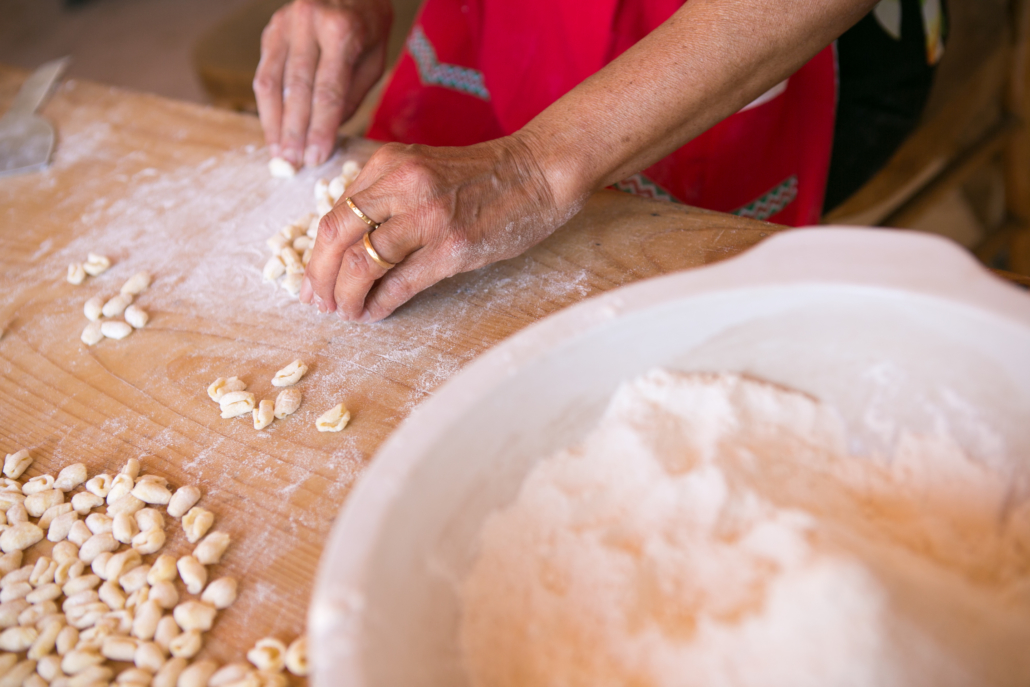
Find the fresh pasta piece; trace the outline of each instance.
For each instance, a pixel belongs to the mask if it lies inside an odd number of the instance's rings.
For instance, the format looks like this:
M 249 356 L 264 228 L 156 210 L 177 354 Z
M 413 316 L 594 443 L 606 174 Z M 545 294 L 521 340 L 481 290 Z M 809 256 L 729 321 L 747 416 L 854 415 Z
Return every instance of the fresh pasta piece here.
M 243 415 L 249 415 L 254 408 L 256 403 L 255 395 L 253 393 L 244 391 L 237 391 L 224 394 L 219 401 L 222 419 L 227 419 L 237 417 Z
M 131 515 L 125 513 L 121 513 L 114 518 L 112 529 L 112 534 L 116 541 L 125 544 L 131 544 L 133 538 L 139 531 L 135 518 Z
M 27 449 L 22 449 L 14 453 L 6 455 L 4 465 L 3 472 L 6 477 L 12 479 L 18 479 L 26 471 L 33 461 Z
M 287 648 L 281 641 L 273 638 L 264 638 L 256 642 L 254 648 L 247 652 L 247 659 L 259 670 L 271 672 L 281 672 L 285 666 L 285 659 Z
M 135 521 L 139 531 L 146 531 L 154 529 L 163 529 L 165 525 L 164 517 L 160 511 L 156 509 L 147 507 L 142 509 L 135 514 Z
M 272 379 L 273 386 L 280 387 L 292 386 L 301 380 L 308 370 L 308 366 L 301 360 L 297 359 L 285 367 L 279 370 Z
M 299 254 L 290 246 L 286 246 L 280 250 L 279 256 L 285 267 L 286 274 L 303 274 L 304 268 Z
M 198 653 L 202 645 L 202 635 L 200 630 L 192 629 L 182 633 L 170 640 L 168 649 L 170 654 L 174 657 L 181 658 L 191 658 Z
M 84 271 L 91 276 L 98 276 L 110 268 L 111 262 L 108 257 L 100 254 L 89 253 L 86 262 L 82 264 Z
M 161 618 L 155 631 L 154 641 L 167 652 L 170 651 L 171 642 L 183 632 L 171 615 L 166 615 Z
M 199 595 L 203 590 L 207 582 L 207 570 L 195 557 L 188 555 L 178 559 L 177 564 L 177 568 L 180 576 L 187 589 L 190 594 Z
M 76 514 L 81 515 L 87 515 L 91 510 L 104 504 L 104 499 L 96 494 L 87 491 L 75 494 L 71 500 L 72 507 Z
M 288 273 L 283 279 L 281 283 L 284 289 L 292 296 L 297 296 L 299 292 L 303 278 L 303 273 Z
M 214 520 L 214 515 L 210 511 L 198 506 L 190 509 L 183 517 L 181 522 L 188 542 L 195 543 L 201 539 L 207 532 L 213 524 Z
M 84 463 L 76 463 L 65 467 L 59 472 L 53 486 L 58 489 L 64 492 L 70 491 L 86 481 L 87 477 L 87 471 Z
M 65 540 L 74 524 L 79 521 L 79 514 L 73 510 L 73 511 L 59 515 L 51 521 L 50 525 L 47 532 L 47 539 L 52 542 L 61 542 Z M 69 505 L 74 506 L 74 503 Z
M 158 671 L 164 663 L 166 658 L 164 649 L 159 645 L 153 641 L 141 642 L 137 649 L 133 660 L 137 668 L 143 669 L 152 673 Z
M 133 301 L 133 296 L 129 294 L 118 294 L 107 301 L 102 308 L 102 313 L 104 317 L 116 317 L 122 315 L 126 309 Z
M 332 203 L 337 203 L 345 191 L 345 180 L 341 177 L 335 177 L 328 183 L 327 192 L 329 198 Z
M 150 286 L 152 278 L 149 272 L 142 271 L 135 274 L 124 283 L 120 290 L 120 293 L 135 296 L 140 294 Z
M 263 279 L 270 281 L 274 281 L 286 273 L 286 266 L 282 260 L 278 255 L 272 255 L 265 264 L 262 271 Z
M 300 390 L 295 388 L 286 388 L 279 392 L 275 401 L 273 413 L 276 419 L 282 419 L 294 413 L 299 408 L 302 398 L 302 394 Z
M 228 378 L 217 378 L 208 388 L 207 392 L 210 398 L 216 402 L 220 402 L 221 398 L 227 393 L 237 391 L 244 391 L 248 385 L 236 376 Z
M 104 321 L 100 328 L 101 332 L 105 338 L 120 340 L 125 338 L 134 331 L 131 326 L 124 322 L 119 320 Z
M 290 178 L 296 175 L 297 170 L 290 162 L 281 157 L 272 157 L 269 162 L 269 171 L 272 177 L 277 178 Z
M 341 175 L 348 186 L 360 175 L 362 168 L 355 160 L 346 160 L 341 167 Z
M 99 296 L 94 296 L 86 301 L 83 306 L 84 314 L 90 321 L 98 321 L 102 316 L 102 310 L 104 303 L 103 299 Z
M 344 429 L 349 422 L 351 415 L 349 411 L 342 402 L 324 413 L 316 420 L 316 427 L 319 432 L 338 432 Z
M 217 613 L 215 607 L 199 601 L 189 600 L 178 604 L 173 611 L 173 617 L 183 631 L 188 632 L 192 630 L 207 631 L 211 629 Z
M 161 582 L 174 580 L 178 575 L 175 558 L 168 554 L 163 554 L 155 560 L 150 569 L 147 576 L 147 582 L 152 586 L 156 586 Z
M 274 404 L 272 400 L 265 399 L 260 401 L 259 406 L 252 410 L 254 427 L 257 430 L 261 430 L 267 427 L 274 420 Z
M 90 530 L 92 534 L 100 534 L 106 532 L 112 532 L 113 528 L 113 518 L 104 513 L 92 513 L 86 517 L 84 521 L 86 525 Z
M 131 634 L 137 638 L 146 641 L 152 641 L 158 624 L 163 614 L 163 610 L 157 602 L 149 599 L 138 606 L 134 616 Z
M 27 496 L 23 505 L 30 516 L 37 518 L 41 517 L 49 508 L 64 503 L 64 492 L 54 489 L 48 489 Z
M 273 236 L 269 237 L 266 242 L 272 253 L 277 256 L 283 247 L 289 245 L 290 241 L 289 237 L 285 236 L 281 232 L 277 232 Z
M 172 495 L 167 486 L 156 480 L 141 479 L 135 486 L 131 494 L 145 503 L 155 505 L 165 505 L 169 503 Z
M 13 551 L 21 551 L 37 543 L 42 540 L 44 535 L 43 530 L 34 524 L 27 522 L 24 522 L 11 526 L 0 534 L 0 549 L 5 553 L 9 553 Z
M 109 514 L 115 515 L 122 513 L 134 514 L 140 510 L 145 506 L 144 502 L 130 493 L 122 496 L 114 501 L 109 503 L 107 510 Z
M 106 580 L 113 582 L 120 582 L 122 576 L 143 565 L 141 556 L 139 552 L 133 549 L 127 549 L 113 554 L 104 567 L 105 576 Z M 144 572 L 143 581 L 145 582 L 146 576 Z
M 125 321 L 135 329 L 143 329 L 149 320 L 149 314 L 137 305 L 130 305 L 125 309 L 124 316 Z
M 53 582 L 54 574 L 56 570 L 57 563 L 45 555 L 38 558 L 32 570 L 28 581 L 35 587 L 38 587 Z
M 69 503 L 60 503 L 49 507 L 40 517 L 36 524 L 42 529 L 48 530 L 53 520 L 60 516 L 73 511 L 73 506 Z
M 204 565 L 213 565 L 219 563 L 222 556 L 228 547 L 231 541 L 230 537 L 226 532 L 216 531 L 205 536 L 194 549 L 193 556 L 200 563 Z
M 28 650 L 36 640 L 38 636 L 38 631 L 34 628 L 28 627 L 16 626 L 0 632 L 0 650 L 16 653 Z
M 87 276 L 84 267 L 82 263 L 72 263 L 68 265 L 67 274 L 67 281 L 72 284 L 77 285 L 81 285 Z
M 87 564 L 91 564 L 101 553 L 108 552 L 113 552 L 117 550 L 119 545 L 110 532 L 103 532 L 99 534 L 95 534 L 81 545 L 79 553 L 80 560 Z
M 155 675 L 151 685 L 154 687 L 177 687 L 179 684 L 179 679 L 188 666 L 188 660 L 186 659 L 173 657 L 167 661 Z M 195 677 L 191 675 L 187 680 L 196 681 L 197 687 L 206 687 L 200 680 L 206 676 L 203 673 Z
M 150 587 L 149 598 L 158 602 L 165 610 L 174 608 L 179 602 L 179 595 L 174 584 L 170 581 L 162 581 Z
M 191 485 L 186 485 L 176 490 L 172 496 L 167 506 L 167 513 L 171 516 L 177 518 L 181 518 L 200 500 L 201 492 L 198 487 Z
M 112 479 L 110 475 L 106 474 L 100 474 L 88 480 L 85 485 L 87 491 L 102 498 L 106 498 L 112 486 Z
M 86 326 L 80 336 L 81 341 L 88 346 L 92 346 L 100 342 L 104 337 L 102 330 L 102 323 L 99 321 L 93 321 Z
M 233 604 L 237 597 L 237 582 L 234 578 L 228 577 L 223 577 L 211 582 L 204 590 L 201 596 L 201 601 L 207 603 L 220 610 L 227 608 Z
M 131 662 L 135 655 L 136 651 L 140 644 L 139 640 L 133 637 L 111 635 L 104 638 L 102 644 L 100 651 L 103 656 L 109 660 Z
M 211 676 L 208 683 L 208 687 L 226 687 L 229 685 L 236 685 L 240 683 L 249 675 L 254 672 L 254 668 L 250 664 L 242 662 L 237 662 L 223 666 Z
M 151 529 L 138 533 L 132 540 L 132 547 L 141 554 L 153 554 L 160 550 L 164 545 L 166 541 L 166 535 L 163 529 Z

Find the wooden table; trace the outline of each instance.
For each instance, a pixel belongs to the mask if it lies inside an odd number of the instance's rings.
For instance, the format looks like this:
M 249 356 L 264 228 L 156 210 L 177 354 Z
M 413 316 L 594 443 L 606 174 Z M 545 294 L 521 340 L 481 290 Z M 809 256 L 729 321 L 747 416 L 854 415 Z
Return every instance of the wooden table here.
M 342 156 L 323 169 L 285 181 L 270 178 L 257 119 L 77 81 L 65 82 L 41 113 L 57 127 L 58 141 L 53 166 L 46 172 L 0 180 L 0 326 L 7 330 L 0 342 L 0 450 L 29 448 L 36 461 L 27 476 L 57 472 L 63 465 L 84 461 L 92 474 L 117 471 L 129 457 L 141 457 L 145 472 L 163 475 L 174 485 L 199 484 L 205 493 L 202 503 L 216 514 L 216 527 L 232 533 L 234 544 L 213 574 L 240 578 L 240 600 L 221 614 L 203 652 L 223 662 L 238 660 L 257 638 L 273 634 L 287 641 L 303 631 L 306 608 L 323 542 L 347 494 L 384 439 L 421 401 L 477 355 L 530 323 L 588 297 L 645 278 L 711 263 L 737 254 L 779 228 L 772 225 L 611 192 L 599 193 L 569 225 L 526 255 L 442 282 L 378 325 L 353 325 L 317 313 L 260 280 L 268 236 L 292 219 L 313 210 L 313 180 L 336 173 Z M 205 391 L 214 378 L 240 375 L 260 398 L 272 396 L 271 375 L 297 357 L 307 361 L 311 370 L 300 384 L 305 400 L 297 414 L 257 432 L 248 418 L 223 421 Z M 151 315 L 149 326 L 123 340 L 105 340 L 90 348 L 80 342 L 84 301 L 95 295 L 113 296 L 127 277 L 144 268 L 154 273 L 154 285 L 137 300 Z M 64 279 L 69 262 L 85 260 L 89 250 L 109 255 L 115 264 L 107 273 L 74 287 Z M 354 410 L 351 425 L 340 434 L 317 433 L 313 419 L 340 400 Z M 0 112 L 9 104 L 26 73 L 0 67 Z M 180 556 L 188 548 L 174 522 L 166 550 Z M 370 149 L 360 141 L 349 144 L 342 155 L 363 158 Z

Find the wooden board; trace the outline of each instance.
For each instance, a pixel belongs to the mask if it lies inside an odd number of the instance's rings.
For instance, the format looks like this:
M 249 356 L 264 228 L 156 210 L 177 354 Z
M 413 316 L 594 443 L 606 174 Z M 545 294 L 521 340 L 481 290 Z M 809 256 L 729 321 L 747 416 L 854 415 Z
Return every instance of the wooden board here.
M 378 325 L 353 325 L 317 313 L 260 280 L 268 236 L 289 221 L 311 210 L 314 179 L 335 174 L 342 159 L 369 155 L 368 142 L 354 141 L 325 168 L 285 181 L 269 178 L 257 119 L 81 82 L 66 82 L 42 111 L 59 132 L 53 167 L 43 173 L 0 180 L 0 324 L 7 330 L 0 342 L 0 451 L 28 447 L 37 461 L 28 474 L 54 473 L 65 465 L 82 460 L 92 474 L 116 471 L 128 458 L 143 456 L 144 471 L 165 476 L 174 485 L 196 483 L 206 492 L 202 502 L 235 540 L 223 562 L 211 574 L 240 577 L 240 600 L 221 615 L 203 651 L 221 661 L 239 660 L 254 640 L 269 634 L 289 639 L 301 632 L 319 555 L 333 519 L 378 446 L 416 406 L 478 354 L 532 322 L 590 296 L 635 281 L 728 258 L 778 230 L 777 226 L 609 192 L 596 195 L 580 215 L 529 254 L 442 282 Z M 271 375 L 297 357 L 312 368 L 300 385 L 305 401 L 296 415 L 256 432 L 248 419 L 223 420 L 204 390 L 216 377 L 240 375 L 260 397 L 272 397 Z M 83 302 L 95 295 L 113 296 L 127 277 L 144 268 L 154 273 L 154 284 L 137 302 L 151 313 L 150 325 L 121 341 L 105 340 L 90 349 L 78 340 L 84 325 Z M 106 273 L 75 287 L 64 280 L 68 263 L 84 260 L 89 250 L 110 255 L 115 265 Z M 312 422 L 322 411 L 344 400 L 355 414 L 350 427 L 340 434 L 317 433 Z M 8 105 L 26 74 L 0 67 L 0 110 Z M 180 555 L 187 547 L 177 534 L 166 549 Z

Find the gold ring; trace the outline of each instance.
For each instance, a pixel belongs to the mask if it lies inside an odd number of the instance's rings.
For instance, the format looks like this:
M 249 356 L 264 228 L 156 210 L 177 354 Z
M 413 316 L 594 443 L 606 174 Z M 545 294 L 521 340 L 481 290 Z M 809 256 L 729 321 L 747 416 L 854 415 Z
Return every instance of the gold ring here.
M 372 245 L 370 239 L 371 232 L 369 232 L 364 235 L 363 240 L 364 249 L 377 265 L 387 270 L 395 267 L 396 263 L 392 263 L 385 260 L 379 255 Z
M 380 226 L 380 223 L 376 222 L 363 213 L 354 203 L 350 197 L 345 198 L 346 203 L 354 213 L 374 231 L 376 229 Z

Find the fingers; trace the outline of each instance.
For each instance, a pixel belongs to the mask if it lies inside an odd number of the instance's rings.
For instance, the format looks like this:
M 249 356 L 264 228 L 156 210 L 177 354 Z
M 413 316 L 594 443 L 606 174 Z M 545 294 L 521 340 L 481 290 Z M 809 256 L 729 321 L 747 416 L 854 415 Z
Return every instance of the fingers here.
M 428 253 L 416 253 L 390 271 L 376 283 L 366 298 L 363 311 L 357 319 L 362 322 L 377 322 L 392 314 L 395 310 L 419 293 L 451 274 L 440 271 L 441 264 Z
M 346 204 L 341 203 L 321 219 L 312 256 L 305 271 L 307 287 L 303 285 L 300 296 L 304 303 L 321 303 L 320 310 L 333 311 L 337 309 L 335 290 L 338 275 L 344 262 L 344 256 L 349 247 L 356 245 L 364 256 L 364 250 L 360 243 L 362 236 L 369 231 L 369 226 L 356 216 Z M 388 208 L 379 206 L 364 193 L 358 193 L 353 196 L 354 203 L 370 217 L 377 221 L 388 219 Z M 361 204 L 364 198 L 365 205 Z
M 363 314 L 366 297 L 377 281 L 399 266 L 390 270 L 376 263 L 367 251 L 362 240 L 344 250 L 334 290 L 334 297 L 337 315 L 346 320 L 359 320 Z M 402 216 L 386 222 L 368 237 L 376 253 L 386 262 L 399 263 L 408 259 L 408 255 L 418 247 L 415 235 Z
M 286 31 L 289 25 L 288 15 L 285 10 L 279 10 L 261 34 L 261 58 L 255 74 L 253 84 L 260 120 L 267 144 L 273 157 L 279 155 L 279 145 L 282 116 L 283 98 L 282 82 L 288 50 Z
M 335 144 L 336 132 L 344 117 L 345 95 L 351 88 L 350 66 L 346 58 L 347 44 L 351 36 L 350 22 L 342 15 L 330 14 L 318 23 L 315 29 L 321 50 L 315 75 L 311 103 L 311 112 L 303 163 L 309 166 L 321 165 L 329 156 Z
M 312 103 L 313 86 L 319 58 L 319 49 L 312 20 L 307 16 L 301 16 L 302 12 L 309 15 L 314 10 L 305 3 L 298 3 L 294 6 L 294 13 L 289 28 L 289 46 L 283 78 L 283 109 L 280 142 L 280 155 L 298 168 L 303 164 L 305 140 L 309 125 Z

